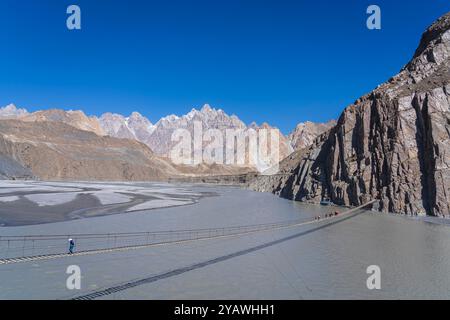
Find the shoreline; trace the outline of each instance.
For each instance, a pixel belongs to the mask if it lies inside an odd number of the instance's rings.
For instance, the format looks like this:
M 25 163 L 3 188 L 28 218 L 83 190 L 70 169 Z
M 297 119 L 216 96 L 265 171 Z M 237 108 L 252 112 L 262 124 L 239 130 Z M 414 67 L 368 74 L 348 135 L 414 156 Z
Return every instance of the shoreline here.
M 0 182 L 0 227 L 5 228 L 48 224 L 102 216 L 123 214 L 197 204 L 202 198 L 217 196 L 215 192 L 203 191 L 199 192 L 190 190 L 190 186 L 186 185 L 148 182 L 142 183 L 110 183 L 96 182 L 84 183 L 76 182 L 24 181 L 20 182 L 5 180 Z
M 156 181 L 152 182 L 146 181 L 62 181 L 20 180 L 0 180 L 0 191 L 3 183 L 10 186 L 17 183 L 16 191 L 0 193 L 0 229 L 4 228 L 45 224 L 112 215 L 122 214 L 197 204 L 202 198 L 218 196 L 215 192 L 202 191 L 194 196 L 187 195 L 177 192 L 177 188 L 186 189 L 193 186 L 208 188 L 212 187 L 239 188 L 255 192 L 259 192 L 246 187 L 245 183 L 219 183 L 214 181 L 218 177 L 211 177 L 210 181 L 183 181 L 175 180 L 167 182 Z M 66 190 L 57 191 L 56 188 L 73 188 L 74 192 L 85 197 L 93 195 L 93 197 L 84 199 L 77 199 L 52 206 L 34 205 L 35 211 L 30 207 L 30 201 L 26 199 L 25 207 L 23 203 L 1 202 L 1 197 L 18 197 L 23 200 L 25 196 L 45 194 L 58 196 L 70 193 Z M 144 190 L 155 188 L 147 195 L 138 192 L 133 194 L 128 191 L 117 192 L 117 196 L 125 195 L 130 198 L 130 202 L 120 203 L 102 204 L 93 200 L 96 192 L 103 192 L 100 186 L 105 186 L 105 190 L 115 186 L 119 187 L 140 188 Z M 390 212 L 386 213 L 367 209 L 367 213 L 384 214 L 405 218 L 411 220 L 440 225 L 450 225 L 450 218 L 429 216 L 414 216 Z M 331 203 L 327 205 L 313 202 L 291 200 L 279 197 L 282 199 L 299 204 L 312 205 L 318 208 L 325 207 L 344 209 L 351 209 L 351 206 L 342 206 Z M 174 188 L 172 192 L 167 193 L 157 191 L 161 188 Z M 146 202 L 150 204 L 152 200 L 158 202 L 157 206 L 145 206 Z M 29 187 L 42 187 L 42 190 L 29 190 Z M 70 210 L 70 205 L 79 207 L 75 210 Z M 91 206 L 83 206 L 84 203 L 91 203 Z M 15 218 L 16 213 L 21 215 L 19 219 Z M 172 203 L 175 198 L 180 203 Z M 280 196 L 271 193 L 275 198 Z M 24 213 L 24 209 L 32 211 Z M 55 212 L 56 209 L 64 212 Z M 164 198 L 168 203 L 164 204 Z M 44 190 L 49 188 L 54 190 Z M 25 184 L 28 186 L 19 186 Z

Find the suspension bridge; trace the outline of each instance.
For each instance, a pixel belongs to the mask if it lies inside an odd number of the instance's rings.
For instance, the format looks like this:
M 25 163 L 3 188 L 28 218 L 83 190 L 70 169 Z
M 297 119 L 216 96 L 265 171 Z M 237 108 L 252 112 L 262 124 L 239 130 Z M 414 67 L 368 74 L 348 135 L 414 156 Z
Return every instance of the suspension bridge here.
M 231 227 L 162 231 L 140 232 L 122 233 L 47 235 L 5 236 L 0 236 L 0 266 L 10 264 L 25 262 L 38 261 L 115 252 L 143 249 L 159 246 L 180 244 L 197 241 L 204 241 L 213 239 L 237 237 L 262 232 L 303 226 L 322 223 L 326 221 L 338 219 L 370 205 L 378 200 L 373 200 L 356 207 L 352 208 L 337 215 L 331 214 L 326 217 L 320 217 L 320 219 L 302 220 L 294 220 L 275 223 L 259 224 Z M 67 253 L 67 242 L 70 237 L 76 242 L 76 252 L 72 254 Z

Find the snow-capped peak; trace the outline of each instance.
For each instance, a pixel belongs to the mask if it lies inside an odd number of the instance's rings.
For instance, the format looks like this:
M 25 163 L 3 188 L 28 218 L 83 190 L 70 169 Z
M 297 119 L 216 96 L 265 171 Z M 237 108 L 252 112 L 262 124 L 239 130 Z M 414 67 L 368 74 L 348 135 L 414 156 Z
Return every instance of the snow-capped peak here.
M 212 109 L 210 105 L 208 104 L 204 104 L 200 111 L 203 113 L 210 112 L 212 111 Z
M 0 108 L 0 118 L 16 118 L 28 114 L 28 112 L 27 110 L 22 108 L 18 108 L 13 104 L 12 103 L 2 108 Z
M 174 114 L 170 114 L 170 115 L 163 117 L 156 123 L 156 126 L 163 123 L 171 123 L 180 119 L 180 117 Z

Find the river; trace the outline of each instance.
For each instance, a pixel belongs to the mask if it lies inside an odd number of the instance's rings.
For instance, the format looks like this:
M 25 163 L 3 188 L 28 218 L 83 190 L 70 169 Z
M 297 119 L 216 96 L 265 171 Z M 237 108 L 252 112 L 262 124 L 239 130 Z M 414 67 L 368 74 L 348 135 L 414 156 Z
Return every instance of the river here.
M 122 290 L 109 294 L 100 295 L 98 299 L 432 299 L 449 298 L 450 278 L 450 225 L 364 211 L 348 217 L 312 225 L 266 231 L 233 237 L 166 245 L 133 250 L 0 265 L 0 299 L 70 299 L 125 284 Z M 254 192 L 233 187 L 194 185 L 182 185 L 191 194 L 209 194 L 183 206 L 131 212 L 34 225 L 0 227 L 0 236 L 17 235 L 128 232 L 209 228 L 278 222 L 300 219 L 307 220 L 336 208 L 303 204 L 279 198 L 271 194 Z M 81 272 L 81 289 L 69 290 L 66 286 L 68 265 L 78 265 Z M 380 268 L 381 289 L 369 290 L 366 283 L 369 276 L 366 268 L 374 264 Z M 148 184 L 154 188 L 179 188 L 180 186 Z

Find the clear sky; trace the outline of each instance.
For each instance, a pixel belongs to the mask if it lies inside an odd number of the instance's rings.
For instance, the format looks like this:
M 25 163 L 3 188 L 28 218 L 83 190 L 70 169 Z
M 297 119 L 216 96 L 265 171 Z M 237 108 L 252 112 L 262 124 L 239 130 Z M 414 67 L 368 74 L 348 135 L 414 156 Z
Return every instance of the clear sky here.
M 126 114 L 137 110 L 154 122 L 169 113 L 182 114 L 205 103 L 238 115 L 245 123 L 266 121 L 288 133 L 299 121 L 324 121 L 337 117 L 344 107 L 396 73 L 412 56 L 422 33 L 434 20 L 450 10 L 450 1 L 446 0 L 340 0 L 289 1 L 245 0 L 163 0 L 159 1 L 117 0 L 0 0 L 0 105 L 14 103 L 31 111 L 50 108 L 81 109 L 94 116 L 108 111 Z M 79 4 L 82 14 L 82 30 L 70 31 L 66 28 L 66 8 L 71 4 Z M 382 15 L 382 30 L 366 29 L 366 8 L 371 4 L 380 5 Z

